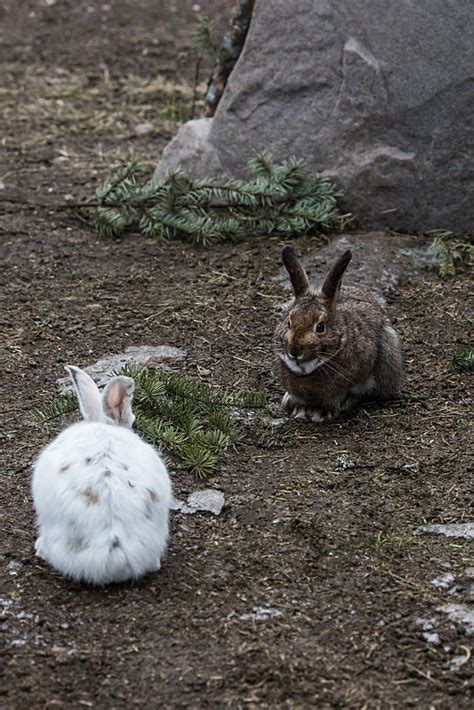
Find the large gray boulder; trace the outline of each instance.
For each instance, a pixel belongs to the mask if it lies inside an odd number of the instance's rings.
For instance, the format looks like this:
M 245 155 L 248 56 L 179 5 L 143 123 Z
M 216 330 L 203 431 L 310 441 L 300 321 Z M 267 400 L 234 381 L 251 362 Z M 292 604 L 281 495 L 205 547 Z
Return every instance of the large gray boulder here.
M 345 208 L 353 212 L 365 226 L 373 228 L 393 227 L 409 230 L 447 229 L 472 232 L 474 192 L 473 168 L 474 64 L 474 0 L 295 0 L 257 0 L 243 51 L 231 75 L 215 116 L 191 128 L 184 126 L 173 143 L 168 146 L 164 162 L 157 168 L 157 178 L 181 162 L 193 176 L 222 172 L 235 176 L 246 176 L 246 162 L 255 150 L 269 150 L 278 161 L 294 154 L 335 179 L 344 190 Z M 183 133 L 193 136 L 189 143 Z

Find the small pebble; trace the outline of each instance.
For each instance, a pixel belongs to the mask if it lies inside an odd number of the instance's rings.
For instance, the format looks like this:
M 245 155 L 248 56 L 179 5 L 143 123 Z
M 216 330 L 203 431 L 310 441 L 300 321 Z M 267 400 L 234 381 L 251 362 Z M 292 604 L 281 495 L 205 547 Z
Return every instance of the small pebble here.
M 148 122 L 143 122 L 145 123 L 140 123 L 135 125 L 133 130 L 136 136 L 139 137 L 147 135 L 153 132 L 154 131 L 154 127 L 152 123 Z

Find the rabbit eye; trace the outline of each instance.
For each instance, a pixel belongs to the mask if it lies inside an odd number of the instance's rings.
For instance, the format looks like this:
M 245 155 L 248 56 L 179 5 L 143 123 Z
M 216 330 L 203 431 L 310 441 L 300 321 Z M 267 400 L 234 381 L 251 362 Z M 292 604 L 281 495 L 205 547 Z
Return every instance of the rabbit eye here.
M 324 321 L 320 321 L 316 326 L 315 330 L 317 333 L 321 333 L 325 332 L 325 323 Z
M 288 328 L 292 329 L 291 328 L 291 320 L 289 317 L 287 321 Z

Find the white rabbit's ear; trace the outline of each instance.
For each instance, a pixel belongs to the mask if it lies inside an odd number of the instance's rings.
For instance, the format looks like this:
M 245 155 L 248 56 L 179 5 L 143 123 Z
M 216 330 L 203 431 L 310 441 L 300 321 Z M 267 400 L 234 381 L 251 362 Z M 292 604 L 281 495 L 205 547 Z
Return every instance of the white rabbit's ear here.
M 133 379 L 123 376 L 119 376 L 110 380 L 103 392 L 103 410 L 106 416 L 110 418 L 117 424 L 131 428 L 135 419 L 131 408 L 134 388 L 135 387 Z
M 84 420 L 93 422 L 103 421 L 104 417 L 101 396 L 98 388 L 90 376 L 79 368 L 75 366 L 68 365 L 65 368 L 71 377 L 72 383 L 78 399 L 80 410 Z

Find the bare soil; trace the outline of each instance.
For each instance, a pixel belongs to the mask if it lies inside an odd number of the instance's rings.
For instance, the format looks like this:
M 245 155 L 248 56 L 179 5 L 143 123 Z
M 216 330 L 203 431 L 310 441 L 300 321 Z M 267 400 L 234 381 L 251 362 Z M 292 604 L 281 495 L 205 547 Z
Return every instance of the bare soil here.
M 401 400 L 385 406 L 368 406 L 337 422 L 322 426 L 284 424 L 273 443 L 251 429 L 243 445 L 226 457 L 211 484 L 223 490 L 228 504 L 220 516 L 174 514 L 169 554 L 161 572 L 135 584 L 92 590 L 69 583 L 35 559 L 32 505 L 29 490 L 31 463 L 49 435 L 36 427 L 33 409 L 55 395 L 55 381 L 68 361 L 83 366 L 132 344 L 168 344 L 186 348 L 188 356 L 182 368 L 188 375 L 224 385 L 266 386 L 274 415 L 279 416 L 280 389 L 272 373 L 271 337 L 285 292 L 276 281 L 282 243 L 266 236 L 206 251 L 131 235 L 115 242 L 102 239 L 52 205 L 91 197 L 96 184 L 130 153 L 154 165 L 162 149 L 191 106 L 196 57 L 192 36 L 197 14 L 185 0 L 94 3 L 79 0 L 5 0 L 1 12 L 1 225 L 3 463 L 1 467 L 3 651 L 2 707 L 185 708 L 230 707 L 281 708 L 472 708 L 471 637 L 436 608 L 449 602 L 468 604 L 472 546 L 464 539 L 414 535 L 419 524 L 472 521 L 472 462 L 469 449 L 471 375 L 454 371 L 450 359 L 469 342 L 471 319 L 466 301 L 470 280 L 465 269 L 446 282 L 429 269 L 396 291 L 387 308 L 404 341 L 407 381 Z M 200 0 L 201 12 L 222 21 L 229 15 L 231 2 Z M 181 498 L 200 486 L 188 474 L 174 476 L 175 493 Z M 440 644 L 423 639 L 419 618 L 432 619 Z M 450 590 L 431 586 L 429 581 L 449 571 L 457 578 Z M 259 606 L 279 612 L 263 622 L 246 616 Z M 133 127 L 151 120 L 155 130 L 138 138 Z M 301 254 L 314 250 L 315 238 L 297 241 Z

